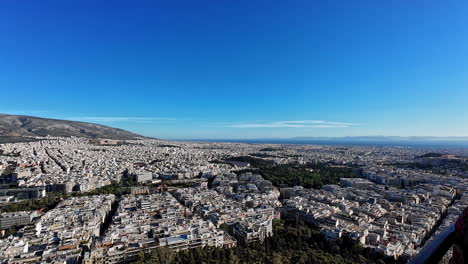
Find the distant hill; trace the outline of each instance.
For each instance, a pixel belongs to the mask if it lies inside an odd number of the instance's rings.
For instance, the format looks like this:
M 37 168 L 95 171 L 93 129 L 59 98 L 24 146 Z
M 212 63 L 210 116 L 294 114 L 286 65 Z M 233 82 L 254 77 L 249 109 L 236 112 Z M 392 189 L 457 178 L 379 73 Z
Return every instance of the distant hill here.
M 468 148 L 468 137 L 421 137 L 413 136 L 415 137 L 381 136 L 362 136 L 360 137 L 306 137 L 284 138 L 249 139 L 208 139 L 190 140 L 190 141 L 213 142 L 231 142 L 240 143 L 263 144 L 288 144 L 333 145 L 356 145 L 379 146 L 407 147 L 428 148 Z
M 82 122 L 63 120 L 42 118 L 29 116 L 11 115 L 0 114 L 0 142 L 23 141 L 28 141 L 23 139 L 26 137 L 42 137 L 46 136 L 63 137 L 69 137 L 73 136 L 77 137 L 96 138 L 101 138 L 121 140 L 127 140 L 140 138 L 144 137 L 137 134 L 120 129 L 96 124 Z
M 298 137 L 288 139 L 290 140 L 310 140 L 341 141 L 468 141 L 468 137 L 442 137 L 420 136 L 412 136 L 408 137 L 394 136 L 355 136 L 353 137 Z

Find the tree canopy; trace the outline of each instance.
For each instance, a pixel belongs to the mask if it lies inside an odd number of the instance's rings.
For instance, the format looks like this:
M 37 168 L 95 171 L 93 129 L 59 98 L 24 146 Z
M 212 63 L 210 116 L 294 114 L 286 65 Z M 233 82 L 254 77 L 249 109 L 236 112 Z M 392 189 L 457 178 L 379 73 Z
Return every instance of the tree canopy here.
M 228 249 L 212 247 L 196 248 L 176 252 L 164 247 L 158 248 L 147 254 L 141 254 L 136 262 L 141 264 L 154 263 L 177 264 L 199 263 L 214 264 L 222 263 L 223 264 L 254 264 L 265 263 L 270 264 L 329 263 L 345 264 L 364 263 L 396 263 L 397 261 L 378 253 L 373 252 L 360 246 L 357 242 L 345 237 L 334 241 L 328 241 L 323 237 L 318 229 L 312 226 L 302 223 L 285 222 L 276 220 L 274 224 L 274 235 L 266 240 L 262 243 L 252 243 L 244 247 L 240 246 Z

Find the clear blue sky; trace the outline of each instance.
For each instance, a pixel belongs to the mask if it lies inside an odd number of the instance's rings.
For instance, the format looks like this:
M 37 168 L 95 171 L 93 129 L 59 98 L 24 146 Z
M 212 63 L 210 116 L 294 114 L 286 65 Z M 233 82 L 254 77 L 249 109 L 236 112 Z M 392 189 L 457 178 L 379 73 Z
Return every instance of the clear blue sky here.
M 380 1 L 372 0 L 272 1 L 237 0 L 233 1 L 137 1 L 62 1 L 0 1 L 0 112 L 87 121 L 123 128 L 146 135 L 167 138 L 270 138 L 275 137 L 385 135 L 416 136 L 468 136 L 468 0 L 398 0 Z

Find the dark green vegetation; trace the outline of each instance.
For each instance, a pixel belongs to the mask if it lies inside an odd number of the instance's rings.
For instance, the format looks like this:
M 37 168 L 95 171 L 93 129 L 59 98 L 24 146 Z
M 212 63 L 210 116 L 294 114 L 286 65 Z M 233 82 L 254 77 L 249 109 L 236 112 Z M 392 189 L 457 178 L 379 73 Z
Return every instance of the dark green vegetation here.
M 1 209 L 4 212 L 28 211 L 43 209 L 48 210 L 52 209 L 63 199 L 63 195 L 58 193 L 49 193 L 44 197 L 39 199 L 25 200 L 19 202 L 11 203 L 2 206 Z
M 445 154 L 431 152 L 429 153 L 427 153 L 423 155 L 419 156 L 419 158 L 439 158 L 443 156 Z
M 265 148 L 258 150 L 262 152 L 268 152 L 281 150 L 277 148 L 273 148 L 269 147 L 267 148 Z
M 41 118 L 28 116 L 8 115 L 0 114 L 0 142 L 7 140 L 7 142 L 30 141 L 31 139 L 26 137 L 43 137 L 48 135 L 58 137 L 69 137 L 71 136 L 93 138 L 120 139 L 122 140 L 129 139 L 136 139 L 142 136 L 124 130 L 95 124 L 74 121 L 51 119 Z
M 160 144 L 162 145 L 158 145 L 158 147 L 165 148 L 180 148 L 180 146 L 173 145 L 167 144 Z
M 342 238 L 335 241 L 327 241 L 315 227 L 304 224 L 274 221 L 274 235 L 266 240 L 262 243 L 253 243 L 246 247 L 238 247 L 227 249 L 210 247 L 198 248 L 176 252 L 164 247 L 156 249 L 148 254 L 141 253 L 137 262 L 141 264 L 152 263 L 181 264 L 198 263 L 214 264 L 223 263 L 229 264 L 252 263 L 291 264 L 316 263 L 397 263 L 393 259 L 387 258 L 380 254 L 372 253 L 370 249 L 365 249 L 356 242 L 348 238 Z
M 352 168 L 346 167 L 333 167 L 328 165 L 322 164 L 295 165 L 287 164 L 282 164 L 272 167 L 260 168 L 260 174 L 266 179 L 271 181 L 276 186 L 302 186 L 308 188 L 320 188 L 324 185 L 331 184 L 337 184 L 340 178 L 352 177 L 356 177 L 356 176 Z
M 128 169 L 127 168 L 124 172 L 123 170 L 123 175 L 121 181 L 123 187 L 127 187 L 140 186 L 140 184 L 138 183 L 136 175 L 134 174 L 129 173 Z
M 93 195 L 97 195 L 112 194 L 117 195 L 121 193 L 122 191 L 122 187 L 118 184 L 114 183 L 106 186 L 104 186 L 88 192 L 74 192 L 64 197 L 65 198 L 69 197 L 67 196 L 78 197 L 89 196 Z
M 155 185 L 156 186 L 164 185 L 170 187 L 182 188 L 193 187 L 195 183 L 196 182 L 189 182 L 191 181 L 183 182 L 177 182 L 170 180 L 164 180 L 160 183 Z
M 27 137 L 11 136 L 2 136 L 0 133 L 0 144 L 9 143 L 29 142 L 32 142 L 39 141 L 39 140 L 32 138 Z
M 48 193 L 45 197 L 37 199 L 25 200 L 18 202 L 5 204 L 0 208 L 4 212 L 29 211 L 43 209 L 46 211 L 53 209 L 62 200 L 66 199 L 70 197 L 79 197 L 95 195 L 108 194 L 113 194 L 117 195 L 121 193 L 122 187 L 118 184 L 112 184 L 87 192 L 74 192 L 66 194 L 64 193 Z
M 255 172 L 259 173 L 267 180 L 271 181 L 276 186 L 282 186 L 286 187 L 297 186 L 302 186 L 308 188 L 320 188 L 324 185 L 331 184 L 337 184 L 340 178 L 352 177 L 356 177 L 355 168 L 343 166 L 334 166 L 330 164 L 320 163 L 296 164 L 298 163 L 286 164 L 275 164 L 274 162 L 248 156 L 244 156 L 242 157 L 230 158 L 230 160 L 246 162 L 250 163 L 252 167 L 259 168 Z M 249 169 L 240 171 L 238 172 L 241 173 L 252 170 Z

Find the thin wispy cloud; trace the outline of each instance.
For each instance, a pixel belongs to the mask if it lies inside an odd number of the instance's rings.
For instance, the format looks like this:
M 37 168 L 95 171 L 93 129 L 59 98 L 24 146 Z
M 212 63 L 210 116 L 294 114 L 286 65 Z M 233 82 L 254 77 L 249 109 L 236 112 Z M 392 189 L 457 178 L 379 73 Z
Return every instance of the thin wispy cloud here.
M 360 125 L 359 124 L 342 122 L 334 122 L 318 120 L 296 120 L 294 121 L 280 121 L 264 123 L 257 123 L 237 124 L 229 125 L 225 127 L 240 128 L 343 128 Z
M 272 122 L 275 124 L 314 124 L 333 125 L 354 126 L 359 125 L 359 124 L 354 123 L 338 122 L 334 122 L 319 120 L 298 120 L 296 121 L 284 121 Z
M 49 114 L 52 112 L 45 110 L 32 110 L 28 111 L 18 110 L 19 111 L 6 110 L 4 111 L 0 109 L 0 114 L 15 115 L 32 115 L 30 116 L 38 115 Z
M 150 122 L 168 120 L 175 120 L 174 118 L 170 118 L 160 117 L 157 118 L 153 117 L 150 118 L 146 117 L 70 117 L 66 119 L 79 121 L 90 122 Z

